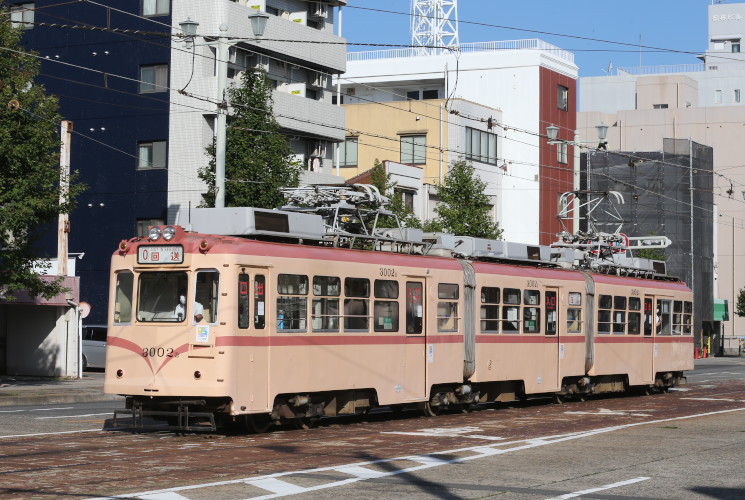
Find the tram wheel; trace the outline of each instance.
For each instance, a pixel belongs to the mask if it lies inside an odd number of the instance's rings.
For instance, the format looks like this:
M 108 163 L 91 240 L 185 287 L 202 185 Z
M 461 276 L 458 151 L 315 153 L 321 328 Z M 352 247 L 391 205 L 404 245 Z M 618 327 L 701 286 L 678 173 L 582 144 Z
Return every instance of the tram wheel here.
M 553 396 L 553 402 L 556 404 L 562 404 L 566 402 L 566 396 L 559 393 L 554 393 Z
M 258 434 L 266 433 L 273 424 L 272 420 L 266 415 L 244 415 L 244 422 L 246 429 L 253 433 Z
M 426 402 L 423 407 L 423 412 L 424 416 L 429 417 L 435 417 L 440 415 L 443 411 L 441 406 L 431 406 L 430 402 Z

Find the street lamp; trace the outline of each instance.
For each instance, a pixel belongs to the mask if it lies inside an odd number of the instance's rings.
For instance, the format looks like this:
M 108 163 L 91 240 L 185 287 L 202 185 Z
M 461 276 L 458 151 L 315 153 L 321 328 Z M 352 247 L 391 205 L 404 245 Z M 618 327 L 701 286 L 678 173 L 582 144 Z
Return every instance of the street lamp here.
M 607 135 L 608 127 L 601 120 L 601 124 L 596 126 L 598 136 L 600 143 L 599 141 L 598 149 L 607 149 L 607 141 L 605 140 Z
M 216 159 L 215 186 L 215 208 L 225 208 L 225 167 L 227 118 L 228 104 L 225 99 L 225 94 L 227 87 L 227 79 L 229 52 L 229 47 L 242 42 L 251 42 L 258 43 L 258 39 L 264 35 L 269 15 L 255 9 L 248 17 L 254 38 L 250 39 L 229 38 L 226 33 L 228 29 L 227 24 L 220 24 L 219 29 L 220 33 L 217 38 L 203 43 L 202 45 L 216 46 L 217 82 L 217 114 L 215 128 L 215 155 Z M 191 50 L 197 36 L 196 32 L 199 23 L 188 18 L 179 24 L 182 30 L 186 48 Z

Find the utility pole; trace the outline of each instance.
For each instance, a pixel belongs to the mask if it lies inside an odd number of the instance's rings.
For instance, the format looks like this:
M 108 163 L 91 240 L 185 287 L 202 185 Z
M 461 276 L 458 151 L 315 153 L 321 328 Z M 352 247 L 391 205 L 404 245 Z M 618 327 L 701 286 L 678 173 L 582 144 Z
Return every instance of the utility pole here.
M 216 187 L 215 208 L 225 208 L 225 170 L 227 123 L 227 116 L 228 106 L 225 97 L 227 86 L 227 78 L 229 51 L 228 38 L 226 33 L 229 27 L 225 24 L 221 24 L 219 27 L 220 34 L 218 38 L 217 49 L 217 97 L 218 105 L 216 123 L 216 172 L 215 183 Z
M 69 189 L 70 167 L 70 157 L 73 127 L 73 121 L 62 121 L 60 129 L 61 140 L 60 157 L 60 185 L 59 204 L 62 205 L 68 202 Z M 58 215 L 58 241 L 57 264 L 57 276 L 67 276 L 68 272 L 68 237 L 70 229 L 69 214 L 65 212 Z

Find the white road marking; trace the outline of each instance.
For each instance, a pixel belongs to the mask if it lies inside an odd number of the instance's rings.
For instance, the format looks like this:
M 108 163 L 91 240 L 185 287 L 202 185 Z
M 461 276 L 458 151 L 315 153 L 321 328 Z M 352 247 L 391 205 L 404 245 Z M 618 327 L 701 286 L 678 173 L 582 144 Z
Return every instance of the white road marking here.
M 307 489 L 290 483 L 273 478 L 265 478 L 267 479 L 262 479 L 247 481 L 247 483 L 272 492 L 273 493 L 288 495 L 305 492 Z
M 27 411 L 44 411 L 63 410 L 67 410 L 75 408 L 73 407 L 62 407 L 58 408 L 45 408 L 31 409 Z
M 112 415 L 113 415 L 113 412 L 108 412 L 104 413 L 85 414 L 73 415 L 54 416 L 40 417 L 35 417 L 35 419 L 49 419 L 70 418 L 87 417 L 91 416 Z
M 103 432 L 103 429 L 85 429 L 87 430 L 63 431 L 58 432 L 38 433 L 29 434 L 11 435 L 0 435 L 0 439 L 27 437 L 43 436 L 63 434 L 81 433 L 94 432 Z
M 144 500 L 189 500 L 188 498 L 178 494 L 174 492 L 166 492 L 164 493 L 160 493 L 152 495 L 140 497 Z
M 428 455 L 416 455 L 319 468 L 280 472 L 264 476 L 184 486 L 167 489 L 96 498 L 92 500 L 133 499 L 138 498 L 144 500 L 181 500 L 186 497 L 177 496 L 169 497 L 160 495 L 242 483 L 251 485 L 261 481 L 293 475 L 331 472 L 344 473 L 355 477 L 326 483 L 306 488 L 293 489 L 293 493 L 272 493 L 265 495 L 245 498 L 248 500 L 267 500 L 343 486 L 373 478 L 387 477 L 419 471 L 447 464 L 460 463 L 495 455 L 503 454 L 590 437 L 644 425 L 656 424 L 729 413 L 745 411 L 745 407 L 738 408 L 664 419 L 651 420 L 595 429 L 587 431 L 504 442 L 492 445 L 483 445 L 436 452 Z M 382 463 L 391 463 L 397 461 L 415 461 L 422 465 L 388 471 L 378 471 L 364 467 Z M 451 460 L 438 460 L 437 455 L 455 455 Z M 579 492 L 561 498 L 571 498 L 588 493 Z M 603 488 L 615 487 L 633 483 L 621 482 Z M 462 455 L 470 451 L 472 455 Z
M 546 500 L 565 500 L 576 497 L 593 493 L 623 486 L 633 484 L 651 479 L 652 478 L 646 477 L 638 477 L 630 480 L 622 481 L 599 487 L 571 493 L 548 499 Z
M 693 397 L 687 397 L 685 398 L 681 398 L 679 399 L 686 400 L 708 401 L 714 401 L 729 402 L 740 401 L 735 399 L 721 398 L 709 398 L 701 397 L 697 398 Z
M 678 387 L 674 388 L 669 388 L 668 391 L 673 392 L 687 392 L 691 390 L 690 388 L 681 388 Z
M 629 416 L 650 417 L 651 415 L 647 413 L 641 413 L 641 411 L 651 411 L 649 410 L 618 410 L 600 409 L 597 411 L 571 411 L 563 412 L 566 414 L 575 415 L 614 416 Z
M 15 413 L 24 412 L 27 410 L 0 410 L 0 413 Z

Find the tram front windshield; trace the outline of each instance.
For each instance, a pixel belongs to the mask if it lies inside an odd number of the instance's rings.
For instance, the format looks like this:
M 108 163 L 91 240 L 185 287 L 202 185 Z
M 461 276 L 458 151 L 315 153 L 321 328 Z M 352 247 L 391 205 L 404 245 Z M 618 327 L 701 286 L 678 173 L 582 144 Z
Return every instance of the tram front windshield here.
M 186 272 L 147 272 L 140 274 L 139 279 L 137 309 L 137 320 L 141 322 L 181 322 L 185 321 L 184 305 L 180 303 L 180 297 L 186 294 L 188 280 Z

